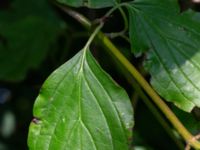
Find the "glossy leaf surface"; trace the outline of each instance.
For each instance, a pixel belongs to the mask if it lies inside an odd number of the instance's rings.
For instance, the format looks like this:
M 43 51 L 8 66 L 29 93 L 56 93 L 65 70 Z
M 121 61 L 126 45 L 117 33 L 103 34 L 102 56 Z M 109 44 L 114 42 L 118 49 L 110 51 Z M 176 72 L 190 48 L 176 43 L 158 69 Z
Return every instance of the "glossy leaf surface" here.
M 50 48 L 56 41 L 61 32 L 65 27 L 65 25 L 56 15 L 46 1 L 43 0 L 35 2 L 37 1 L 14 0 L 11 4 L 12 9 L 8 9 L 0 11 L 0 69 L 1 67 L 0 74 L 0 80 L 17 81 L 24 79 L 26 75 L 29 70 L 34 69 L 42 62 L 50 49 Z
M 134 53 L 137 54 L 148 50 L 145 66 L 152 76 L 151 83 L 157 92 L 167 100 L 173 102 L 177 106 L 182 109 L 186 111 L 190 111 L 196 106 L 200 107 L 200 60 L 200 24 L 193 18 L 188 13 L 180 14 L 178 5 L 177 1 L 165 0 L 161 1 L 155 0 L 136 0 L 127 7 L 129 12 L 130 20 L 130 36 Z
M 85 54 L 83 50 L 70 60 L 53 72 L 45 82 L 41 89 L 40 93 L 36 100 L 34 107 L 34 114 L 35 118 L 31 124 L 29 132 L 29 146 L 30 150 L 39 150 L 37 149 L 53 150 L 57 149 L 62 150 L 119 150 L 128 150 L 128 138 L 130 138 L 131 133 L 131 129 L 133 125 L 133 113 L 130 101 L 125 91 L 116 84 L 100 67 L 96 62 L 90 52 L 88 50 Z
M 117 2 L 119 2 L 119 0 L 56 0 L 59 2 L 70 6 L 77 7 L 82 7 L 95 8 L 99 8 L 110 7 L 116 5 Z

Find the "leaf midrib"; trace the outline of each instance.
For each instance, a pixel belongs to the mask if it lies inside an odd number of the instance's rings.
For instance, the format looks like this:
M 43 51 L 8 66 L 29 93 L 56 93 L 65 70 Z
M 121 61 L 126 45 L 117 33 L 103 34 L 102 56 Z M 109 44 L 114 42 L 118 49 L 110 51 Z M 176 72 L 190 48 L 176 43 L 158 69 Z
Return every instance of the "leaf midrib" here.
M 91 73 L 91 74 L 93 77 L 97 82 L 104 92 L 106 96 L 107 96 L 109 101 L 111 105 L 115 115 L 118 121 L 119 126 L 120 124 L 120 129 L 121 129 L 124 131 L 126 130 L 122 127 L 124 127 L 121 120 L 119 119 L 121 119 L 117 109 L 114 105 L 114 104 L 110 95 L 104 87 L 101 82 L 100 83 L 97 77 L 93 72 L 91 67 L 90 66 L 87 62 L 86 60 L 86 65 L 87 65 L 89 69 L 88 69 Z M 124 140 L 126 140 L 126 137 L 125 132 L 123 132 L 122 131 Z M 98 64 L 94 61 L 94 62 L 97 66 L 98 68 Z M 99 69 L 101 69 L 100 67 Z M 114 150 L 114 146 L 113 149 Z

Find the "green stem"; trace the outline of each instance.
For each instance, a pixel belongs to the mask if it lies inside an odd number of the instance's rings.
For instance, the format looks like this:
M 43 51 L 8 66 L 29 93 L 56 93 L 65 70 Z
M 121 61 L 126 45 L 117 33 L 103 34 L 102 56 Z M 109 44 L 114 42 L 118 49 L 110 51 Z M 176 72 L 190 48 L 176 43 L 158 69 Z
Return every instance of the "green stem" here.
M 108 11 L 103 17 L 103 18 L 107 18 L 117 9 L 119 9 L 122 14 L 122 17 L 126 20 L 125 21 L 127 21 L 125 23 L 129 22 L 127 20 L 128 19 L 125 19 L 126 18 L 126 16 L 122 9 L 123 6 L 127 6 L 127 3 L 121 3 L 116 5 Z M 125 25 L 128 26 L 128 25 L 129 24 Z
M 176 116 L 171 110 L 164 102 L 160 97 L 152 88 L 149 84 L 137 70 L 125 57 L 115 46 L 103 33 L 99 32 L 98 35 L 98 37 L 102 43 L 109 51 L 112 55 L 116 57 L 119 61 L 130 73 L 151 98 L 154 102 L 159 108 L 174 127 L 185 140 L 188 143 L 193 147 L 197 149 L 200 149 L 200 141 L 199 143 L 197 139 L 194 140 L 194 136 L 189 132 L 179 120 Z M 56 5 L 59 7 L 63 10 L 69 15 L 74 18 L 82 24 L 86 29 L 90 29 L 91 25 L 90 21 L 82 15 L 77 12 L 74 11 L 65 7 L 60 7 L 60 5 Z M 119 5 L 115 7 L 105 15 L 108 16 L 119 6 Z M 123 5 L 127 5 L 125 4 L 121 4 L 120 7 Z
M 128 30 L 128 20 L 124 11 L 120 6 L 119 9 L 119 10 L 123 18 L 124 22 L 124 29 L 123 30 L 124 32 Z
M 138 84 L 131 80 L 132 79 L 127 79 L 130 83 L 134 89 L 139 95 L 141 99 L 142 99 L 144 103 L 149 109 L 155 117 L 159 122 L 163 128 L 164 128 L 166 132 L 170 137 L 176 144 L 179 148 L 179 149 L 183 150 L 184 148 L 183 144 L 177 139 L 173 133 L 171 128 L 165 120 L 161 115 L 157 109 L 152 103 L 149 99 L 144 93 Z
M 84 47 L 83 50 L 83 54 L 81 58 L 81 67 L 80 71 L 82 71 L 85 58 L 86 54 L 86 52 L 89 48 L 89 47 L 94 39 L 95 37 L 101 29 L 103 27 L 103 23 L 100 23 L 96 28 L 92 34 L 91 35 Z
M 65 5 L 62 5 L 54 1 L 52 1 L 53 4 L 59 8 L 64 12 L 68 14 L 68 15 L 72 17 L 77 21 L 83 26 L 87 29 L 90 29 L 92 25 L 88 19 L 86 17 L 79 13 L 73 10 Z
M 154 106 L 150 99 L 149 99 L 141 88 L 139 84 L 135 81 L 127 70 L 123 68 L 122 64 L 120 64 L 116 58 L 111 55 L 112 58 L 115 63 L 116 67 L 119 71 L 126 79 L 131 86 L 133 87 L 134 91 L 134 97 L 132 97 L 132 101 L 134 99 L 137 101 L 139 97 L 140 98 L 148 108 L 155 117 L 166 132 L 169 136 L 175 143 L 180 150 L 182 150 L 184 149 L 184 145 L 183 144 L 172 131 L 171 125 L 170 127 L 167 121 L 166 123 L 165 117 L 164 119 L 162 115 L 161 115 L 157 107 L 155 106 Z M 134 107 L 135 102 L 136 103 L 134 100 L 132 103 Z
M 90 44 L 91 44 L 95 37 L 101 29 L 103 27 L 103 23 L 100 23 L 96 28 L 94 32 L 92 33 L 85 46 L 84 45 L 84 50 L 89 48 Z
M 128 29 L 128 20 L 124 11 L 121 6 L 125 5 L 124 4 L 123 2 L 122 5 L 115 5 L 117 6 L 112 9 L 110 10 L 112 11 L 108 12 L 108 15 L 104 15 L 107 16 L 114 12 L 116 9 L 120 9 L 119 10 L 124 21 L 124 29 L 121 31 L 120 32 L 108 33 L 109 37 L 114 38 L 119 37 L 119 36 L 123 38 L 124 38 L 124 35 Z M 102 17 L 104 18 L 106 17 Z
M 102 42 L 109 50 L 120 62 L 131 74 L 145 91 L 151 98 L 154 102 L 160 109 L 167 118 L 172 124 L 179 133 L 185 140 L 185 141 L 191 145 L 195 148 L 200 149 L 200 143 L 196 140 L 192 140 L 194 141 L 190 140 L 193 139 L 193 135 L 189 132 L 179 120 L 176 116 L 171 110 L 164 102 L 160 97 L 152 88 L 149 84 L 137 70 L 121 53 L 112 43 L 103 33 L 99 33 L 99 38 Z

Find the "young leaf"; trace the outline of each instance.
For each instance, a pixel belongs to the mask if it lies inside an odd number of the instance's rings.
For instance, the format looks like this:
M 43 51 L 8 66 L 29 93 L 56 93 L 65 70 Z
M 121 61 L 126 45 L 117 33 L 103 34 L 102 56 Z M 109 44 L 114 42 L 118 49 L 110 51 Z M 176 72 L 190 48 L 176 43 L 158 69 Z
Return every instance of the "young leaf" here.
M 149 49 L 147 56 L 145 66 L 149 71 L 152 77 L 151 83 L 157 92 L 167 100 L 173 102 L 177 106 L 182 109 L 186 111 L 190 111 L 196 106 L 200 107 L 200 103 L 199 99 L 200 95 L 200 53 L 199 49 L 200 45 L 200 24 L 190 18 L 184 14 L 180 15 L 178 6 L 177 1 L 165 0 L 161 1 L 155 0 L 137 0 L 129 4 L 127 7 L 129 11 L 130 19 L 130 34 L 132 45 L 135 49 L 136 53 L 145 51 Z
M 77 7 L 81 7 L 96 8 L 102 8 L 109 7 L 113 6 L 117 4 L 117 2 L 120 2 L 120 0 L 56 0 L 59 2 L 70 6 Z
M 34 107 L 34 114 L 35 118 L 30 125 L 28 143 L 30 150 L 37 150 L 41 149 L 49 150 L 53 150 L 57 149 L 62 150 L 119 150 L 128 150 L 128 138 L 130 138 L 131 130 L 133 123 L 133 112 L 130 101 L 125 91 L 117 85 L 114 82 L 98 65 L 89 51 L 85 52 L 82 50 L 70 60 L 52 73 L 46 81 L 41 89 L 40 93 L 36 100 Z

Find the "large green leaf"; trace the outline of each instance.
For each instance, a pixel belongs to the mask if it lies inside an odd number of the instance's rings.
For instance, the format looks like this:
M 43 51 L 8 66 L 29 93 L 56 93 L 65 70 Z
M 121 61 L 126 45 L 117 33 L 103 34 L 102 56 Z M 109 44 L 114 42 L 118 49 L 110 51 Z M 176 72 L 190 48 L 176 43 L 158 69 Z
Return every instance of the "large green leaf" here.
M 77 7 L 84 7 L 95 8 L 99 8 L 110 7 L 115 5 L 121 0 L 56 0 L 59 2 L 70 6 Z
M 52 73 L 46 81 L 41 89 L 40 93 L 36 100 L 34 107 L 34 114 L 35 118 L 30 126 L 29 133 L 29 137 L 28 141 L 30 150 L 87 150 L 128 150 L 128 139 L 131 133 L 131 129 L 133 125 L 133 113 L 130 101 L 125 91 L 116 84 L 100 67 L 96 62 L 88 50 L 85 54 L 83 50 L 70 60 Z
M 26 75 L 29 70 L 35 68 L 40 64 L 47 54 L 51 47 L 56 41 L 57 38 L 61 33 L 65 26 L 63 22 L 59 19 L 50 7 L 47 2 L 43 0 L 35 2 L 35 1 L 14 0 L 12 4 L 12 12 L 10 9 L 2 11 L 0 11 L 0 70 L 1 68 L 0 75 L 0 80 L 18 81 L 24 79 Z
M 171 0 L 165 0 L 161 1 L 155 0 L 136 0 L 127 7 L 129 11 L 130 19 L 130 34 L 132 45 L 136 49 L 136 53 L 144 51 L 149 49 L 147 56 L 145 66 L 149 71 L 152 77 L 151 83 L 157 92 L 167 100 L 175 103 L 175 105 L 182 109 L 186 111 L 190 111 L 196 106 L 200 107 L 200 50 L 200 24 L 188 16 L 192 16 L 178 13 L 180 9 L 174 0 L 174 5 L 170 5 L 172 4 Z

